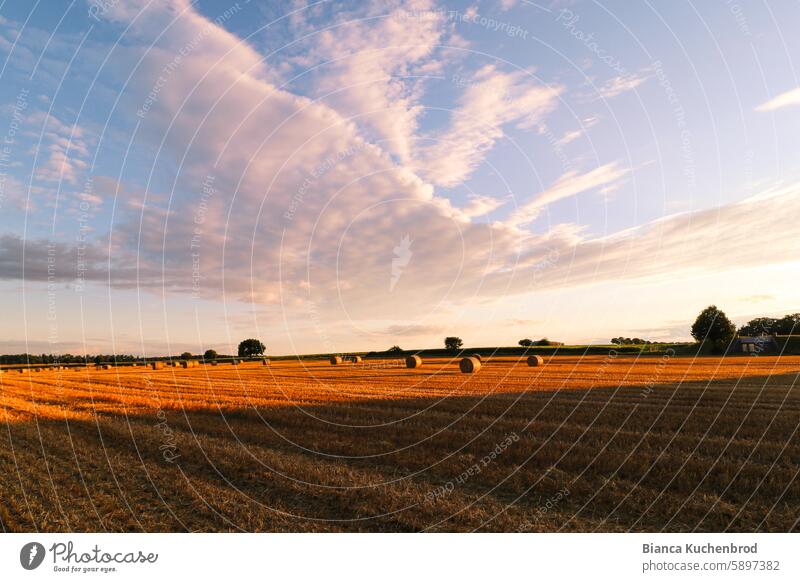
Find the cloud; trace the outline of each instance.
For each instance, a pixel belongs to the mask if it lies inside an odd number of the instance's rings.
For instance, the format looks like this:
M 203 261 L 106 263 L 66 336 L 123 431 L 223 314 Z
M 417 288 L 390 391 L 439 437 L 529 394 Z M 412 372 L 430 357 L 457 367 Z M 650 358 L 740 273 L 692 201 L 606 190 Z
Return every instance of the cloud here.
M 518 226 L 527 224 L 536 219 L 544 208 L 553 203 L 600 187 L 609 187 L 616 184 L 630 172 L 626 169 L 622 168 L 616 163 L 609 163 L 583 174 L 570 170 L 559 178 L 555 183 L 539 194 L 532 200 L 516 209 L 506 221 L 507 225 Z
M 800 213 L 800 183 L 768 191 L 740 202 L 696 212 L 673 214 L 633 228 L 596 238 L 584 238 L 579 227 L 554 229 L 531 240 L 530 247 L 538 250 L 520 260 L 518 267 L 522 273 L 529 266 L 535 272 L 537 289 L 574 286 L 600 282 L 639 279 L 670 279 L 679 276 L 790 262 L 800 260 L 800 228 L 786 222 L 785 217 Z M 764 233 L 769 233 L 769 245 L 752 244 L 757 240 L 763 240 Z
M 529 128 L 555 109 L 563 88 L 547 86 L 538 82 L 530 75 L 521 71 L 503 72 L 493 65 L 487 65 L 478 70 L 472 77 L 459 83 L 466 86 L 455 109 L 451 113 L 449 126 L 445 130 L 426 136 L 432 145 L 421 148 L 422 152 L 416 162 L 423 168 L 423 175 L 435 184 L 450 187 L 460 183 L 469 177 L 495 143 L 504 137 L 504 125 L 513 124 L 521 128 Z
M 737 298 L 741 301 L 752 303 L 756 303 L 767 302 L 775 300 L 777 298 L 773 295 L 769 294 L 756 294 L 754 295 L 745 296 Z
M 598 92 L 599 96 L 604 99 L 608 99 L 616 97 L 623 93 L 633 90 L 652 77 L 652 72 L 647 72 L 638 75 L 634 74 L 622 75 L 614 77 L 599 87 Z
M 460 210 L 465 217 L 471 218 L 483 216 L 503 206 L 507 202 L 490 196 L 474 195 L 469 196 L 469 204 Z
M 141 118 L 138 137 L 148 149 L 160 148 L 152 170 L 175 177 L 170 191 L 162 194 L 98 183 L 97 195 L 119 191 L 118 220 L 111 235 L 88 248 L 86 280 L 110 283 L 114 287 L 173 291 L 216 300 L 262 303 L 270 314 L 280 309 L 290 322 L 306 319 L 323 329 L 358 330 L 359 322 L 385 320 L 387 311 L 409 304 L 402 329 L 429 325 L 430 314 L 484 299 L 611 280 L 659 277 L 797 259 L 800 236 L 788 217 L 800 214 L 800 191 L 796 185 L 735 204 L 691 214 L 677 214 L 604 237 L 590 237 L 579 224 L 559 224 L 540 234 L 523 229 L 551 203 L 597 189 L 613 187 L 625 178 L 629 171 L 612 162 L 582 173 L 568 172 L 501 223 L 476 219 L 500 206 L 501 201 L 485 193 L 474 197 L 461 209 L 436 194 L 435 184 L 451 184 L 470 175 L 484 153 L 503 137 L 506 124 L 526 128 L 555 107 L 559 91 L 537 83 L 526 74 L 485 67 L 466 89 L 445 129 L 431 134 L 442 140 L 424 150 L 419 174 L 367 136 L 372 132 L 326 102 L 316 102 L 275 84 L 268 66 L 253 48 L 189 9 L 182 15 L 170 4 L 127 3 L 116 18 L 144 11 L 125 40 L 126 57 L 142 61 L 133 72 L 122 106 L 137 112 L 166 66 L 186 46 L 192 47 L 170 73 L 158 97 Z M 76 277 L 78 248 L 72 244 L 50 247 L 48 241 L 0 238 L 0 278 L 48 281 L 48 256 L 57 253 L 57 280 L 68 283 Z M 394 250 L 405 235 L 414 241 L 412 253 L 394 290 L 389 288 Z M 761 240 L 769 232 L 769 245 L 752 243 Z M 173 18 L 168 33 L 159 35 Z
M 755 111 L 760 112 L 774 111 L 786 107 L 800 105 L 800 87 L 798 87 L 787 91 L 761 104 L 755 108 Z
M 572 142 L 586 134 L 586 131 L 597 124 L 598 120 L 596 117 L 590 117 L 583 120 L 579 129 L 567 132 L 555 142 L 557 146 L 562 147 Z
M 384 335 L 400 337 L 412 337 L 436 334 L 445 332 L 445 327 L 440 325 L 392 325 L 385 328 L 381 333 Z
M 76 124 L 68 124 L 63 122 L 57 117 L 51 114 L 39 111 L 28 115 L 28 122 L 40 125 L 40 136 L 44 161 L 36 170 L 36 177 L 41 180 L 53 182 L 65 182 L 76 185 L 88 166 L 87 160 L 90 156 L 89 146 L 86 134 L 83 128 Z
M 366 2 L 353 11 L 326 15 L 324 25 L 317 26 L 310 18 L 296 17 L 293 21 L 297 32 L 308 36 L 307 49 L 299 58 L 306 70 L 303 74 L 313 77 L 314 95 L 358 125 L 367 139 L 377 143 L 406 163 L 411 159 L 414 139 L 418 129 L 418 119 L 424 110 L 421 100 L 426 79 L 437 73 L 442 63 L 435 57 L 439 46 L 451 43 L 446 12 L 437 10 L 434 2 L 418 0 L 414 2 Z M 332 18 L 339 23 L 331 27 Z

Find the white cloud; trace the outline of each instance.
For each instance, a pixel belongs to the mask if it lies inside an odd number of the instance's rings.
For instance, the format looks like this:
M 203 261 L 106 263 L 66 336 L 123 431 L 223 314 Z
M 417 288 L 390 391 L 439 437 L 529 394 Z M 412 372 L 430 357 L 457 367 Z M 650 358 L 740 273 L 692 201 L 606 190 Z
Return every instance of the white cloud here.
M 531 247 L 541 249 L 520 260 L 520 269 L 542 265 L 546 267 L 536 269 L 537 288 L 566 287 L 591 283 L 629 279 L 671 279 L 682 275 L 707 273 L 772 264 L 788 263 L 800 259 L 800 227 L 786 222 L 785 217 L 800 214 L 800 183 L 769 191 L 736 203 L 695 212 L 674 214 L 633 228 L 596 238 L 583 237 L 580 227 L 554 229 L 533 239 Z M 758 244 L 766 234 L 769 240 L 769 245 Z
M 560 138 L 555 143 L 560 147 L 565 146 L 586 134 L 587 130 L 596 125 L 599 120 L 595 117 L 590 117 L 583 120 L 579 129 L 568 131 Z
M 480 195 L 471 195 L 469 198 L 469 204 L 460 210 L 466 217 L 471 218 L 483 216 L 503 206 L 507 202 L 493 197 Z
M 68 124 L 63 122 L 56 116 L 41 111 L 30 114 L 27 121 L 39 125 L 40 136 L 42 144 L 40 156 L 43 160 L 36 170 L 36 177 L 42 180 L 54 182 L 65 182 L 76 185 L 88 165 L 87 159 L 91 156 L 85 130 L 76 124 Z
M 294 22 L 299 31 L 308 34 L 309 50 L 302 54 L 301 60 L 314 80 L 315 95 L 343 115 L 351 118 L 371 141 L 380 142 L 382 148 L 396 155 L 404 163 L 410 161 L 419 117 L 424 112 L 420 101 L 426 79 L 440 72 L 441 63 L 436 57 L 437 46 L 450 44 L 448 23 L 445 12 L 436 10 L 435 1 L 417 0 L 413 2 L 366 2 L 355 11 L 337 14 L 340 24 L 332 28 L 328 22 L 320 33 L 308 22 L 295 17 Z
M 800 105 L 800 87 L 785 92 L 761 104 L 755 108 L 756 111 L 763 112 L 772 111 L 786 107 Z
M 521 229 L 549 204 L 595 189 L 614 188 L 629 172 L 613 162 L 581 174 L 569 172 L 516 211 L 504 225 L 475 219 L 497 208 L 501 201 L 486 195 L 475 196 L 460 210 L 436 195 L 433 185 L 363 138 L 363 129 L 327 104 L 314 102 L 276 87 L 258 52 L 227 33 L 212 30 L 173 72 L 141 124 L 140 138 L 161 147 L 155 171 L 170 170 L 175 176 L 175 188 L 161 197 L 121 188 L 120 222 L 114 226 L 113 237 L 91 247 L 88 278 L 115 286 L 197 293 L 204 298 L 253 301 L 284 311 L 289 321 L 306 320 L 321 328 L 358 331 L 361 322 L 377 321 L 399 305 L 412 305 L 399 326 L 430 326 L 429 314 L 440 308 L 530 291 L 534 277 L 538 288 L 556 288 L 618 278 L 675 277 L 682 272 L 720 269 L 797 259 L 800 236 L 788 217 L 800 214 L 800 188 L 794 187 L 729 206 L 696 213 L 674 215 L 622 232 L 592 239 L 580 225 L 564 224 L 538 234 Z M 502 137 L 504 124 L 528 125 L 554 107 L 558 92 L 531 81 L 526 75 L 487 68 L 479 73 L 485 84 L 468 87 L 445 133 L 450 147 L 438 150 L 447 163 L 424 167 L 441 184 L 469 175 L 481 155 Z M 178 19 L 155 46 L 151 46 L 173 9 L 157 4 L 145 10 L 133 37 L 125 38 L 130 52 L 144 58 L 125 96 L 125 106 L 135 112 L 174 53 L 206 29 L 208 22 L 194 12 Z M 0 240 L 0 278 L 15 279 L 22 277 L 21 240 Z M 388 290 L 395 248 L 404 235 L 414 240 L 413 253 L 395 290 Z M 45 280 L 47 251 L 42 241 L 29 241 L 25 278 Z M 59 281 L 74 277 L 76 248 L 59 248 Z M 212 175 L 212 191 L 204 198 L 203 183 Z M 425 159 L 433 165 L 432 148 Z
M 632 74 L 617 76 L 607 81 L 598 89 L 598 93 L 601 98 L 608 99 L 613 98 L 623 93 L 633 90 L 652 77 L 652 73 L 648 71 L 642 74 Z
M 536 219 L 544 208 L 553 203 L 576 195 L 581 193 L 603 187 L 607 188 L 616 184 L 628 174 L 629 170 L 619 167 L 617 163 L 609 163 L 582 174 L 572 170 L 561 176 L 555 183 L 539 194 L 532 200 L 516 209 L 505 223 L 514 226 L 526 225 Z
M 451 116 L 449 127 L 444 131 L 428 136 L 435 143 L 423 149 L 418 162 L 424 169 L 425 176 L 437 185 L 454 186 L 466 179 L 480 163 L 486 154 L 504 135 L 504 126 L 510 124 L 525 128 L 531 127 L 557 107 L 557 99 L 563 88 L 545 86 L 522 71 L 504 72 L 490 64 L 478 70 L 466 84 L 466 88 Z

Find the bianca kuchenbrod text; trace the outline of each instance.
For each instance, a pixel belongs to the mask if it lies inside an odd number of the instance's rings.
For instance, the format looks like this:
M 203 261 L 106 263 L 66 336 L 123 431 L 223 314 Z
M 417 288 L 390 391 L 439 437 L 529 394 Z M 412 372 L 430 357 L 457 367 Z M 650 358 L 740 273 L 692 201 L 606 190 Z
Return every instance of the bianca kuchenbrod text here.
M 662 544 L 644 543 L 642 553 L 647 554 L 752 554 L 754 555 L 758 553 L 758 542 L 751 545 L 741 545 L 733 543 L 721 545 L 717 545 L 710 543 L 700 544 L 692 543 L 668 545 Z

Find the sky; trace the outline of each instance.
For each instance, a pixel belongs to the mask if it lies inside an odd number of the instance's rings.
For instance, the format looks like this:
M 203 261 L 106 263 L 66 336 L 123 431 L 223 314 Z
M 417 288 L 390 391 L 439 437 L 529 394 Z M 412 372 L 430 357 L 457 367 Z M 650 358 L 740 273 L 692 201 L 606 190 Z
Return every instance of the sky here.
M 708 304 L 717 304 L 739 325 L 752 317 L 800 311 L 800 37 L 800 12 L 795 1 L 530 2 L 525 0 L 304 2 L 111 0 L 0 3 L 0 353 L 136 353 L 144 356 L 212 349 L 229 354 L 242 338 L 260 337 L 271 354 L 337 352 L 438 347 L 446 335 L 460 335 L 467 346 L 515 345 L 520 338 L 605 343 L 620 335 L 660 341 L 687 340 L 692 319 Z

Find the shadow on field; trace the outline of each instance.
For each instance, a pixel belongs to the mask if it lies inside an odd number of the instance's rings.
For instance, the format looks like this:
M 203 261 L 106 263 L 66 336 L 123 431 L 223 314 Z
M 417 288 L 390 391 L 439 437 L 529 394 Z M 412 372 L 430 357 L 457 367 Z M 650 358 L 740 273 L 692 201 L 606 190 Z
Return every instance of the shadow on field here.
M 797 531 L 800 409 L 794 374 L 686 384 L 465 396 L 443 398 L 374 399 L 314 406 L 202 411 L 154 410 L 150 414 L 97 416 L 96 421 L 52 420 L 9 424 L 0 441 L 0 519 L 4 531 L 720 531 Z

